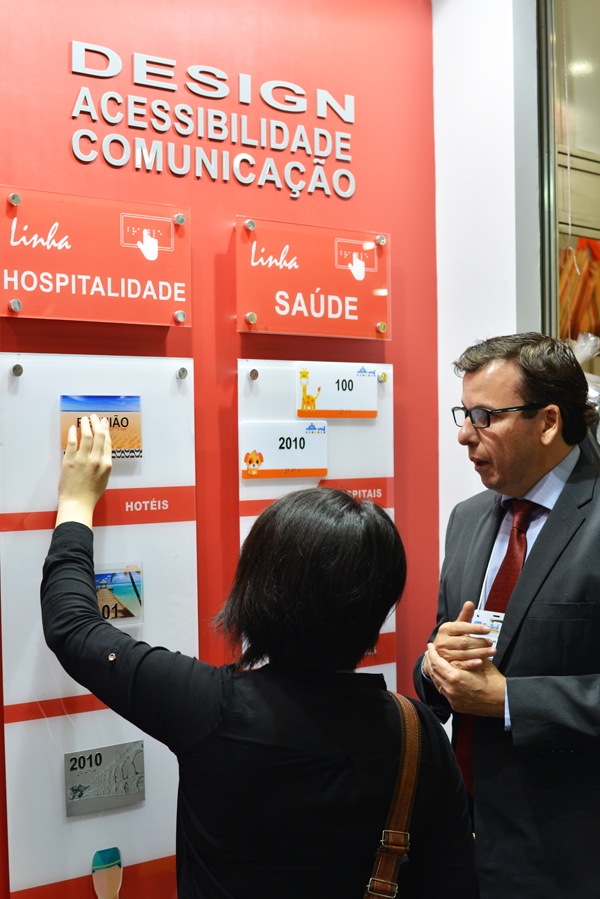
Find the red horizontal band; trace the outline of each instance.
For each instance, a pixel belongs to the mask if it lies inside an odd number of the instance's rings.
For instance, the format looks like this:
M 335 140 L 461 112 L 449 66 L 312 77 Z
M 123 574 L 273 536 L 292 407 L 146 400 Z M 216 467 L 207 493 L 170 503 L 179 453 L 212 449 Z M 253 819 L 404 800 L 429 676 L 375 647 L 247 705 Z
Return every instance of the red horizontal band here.
M 121 895 L 132 897 L 144 897 L 144 899 L 176 899 L 177 891 L 176 887 L 175 856 L 170 856 L 133 865 L 123 864 L 122 885 L 120 891 Z M 93 853 L 89 857 L 90 874 L 86 876 L 16 891 L 11 891 L 9 899 L 80 899 L 94 896 L 91 871 Z
M 364 499 L 371 500 L 385 508 L 392 508 L 394 504 L 393 486 L 394 482 L 393 478 L 362 478 L 358 479 L 321 479 L 318 486 L 339 489 L 349 493 L 357 499 Z M 240 516 L 257 516 L 272 503 L 275 499 L 258 499 L 256 500 L 241 500 L 239 504 Z
M 195 521 L 195 486 L 176 486 L 159 488 L 134 488 L 110 489 L 105 492 L 97 504 L 94 516 L 94 524 L 98 526 L 185 521 Z M 56 511 L 36 511 L 28 512 L 5 513 L 0 515 L 0 531 L 11 531 L 53 529 L 56 516 Z
M 357 500 L 361 499 L 370 500 L 385 508 L 392 508 L 394 504 L 394 478 L 388 477 L 373 478 L 337 479 L 325 479 L 320 481 L 319 486 L 339 489 L 349 493 Z
M 4 723 L 8 724 L 102 710 L 108 707 L 90 693 L 81 695 L 8 705 L 4 707 Z M 394 662 L 396 658 L 395 632 L 381 634 L 373 654 L 366 655 L 358 667 L 378 665 Z
M 386 632 L 381 634 L 376 645 L 374 653 L 366 655 L 359 664 L 359 668 L 392 663 L 396 662 L 396 636 L 395 632 Z
M 107 709 L 106 705 L 90 693 L 85 694 L 39 701 L 22 703 L 4 706 L 4 722 L 7 724 L 62 716 Z
M 107 706 L 90 693 L 81 695 L 9 705 L 4 707 L 4 722 L 7 724 L 75 714 L 107 709 Z M 361 667 L 393 663 L 396 659 L 395 632 L 387 632 L 380 635 L 374 653 L 365 656 L 359 665 Z
M 56 511 L 27 512 L 5 513 L 0 515 L 0 531 L 6 532 L 10 531 L 31 530 L 53 530 L 56 517 Z

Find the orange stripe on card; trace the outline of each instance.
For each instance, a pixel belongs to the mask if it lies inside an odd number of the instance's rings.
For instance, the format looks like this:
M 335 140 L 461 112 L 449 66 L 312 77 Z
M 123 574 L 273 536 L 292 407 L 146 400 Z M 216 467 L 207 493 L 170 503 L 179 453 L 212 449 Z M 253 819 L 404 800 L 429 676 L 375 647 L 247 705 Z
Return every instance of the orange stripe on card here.
M 110 489 L 105 492 L 97 504 L 94 517 L 94 525 L 99 526 L 187 521 L 195 521 L 195 486 L 176 486 L 174 487 L 152 488 Z M 57 512 L 41 512 L 28 512 L 6 513 L 0 515 L 0 531 L 9 531 L 53 529 Z
M 121 895 L 132 897 L 144 897 L 144 899 L 177 899 L 175 863 L 175 855 L 131 865 L 123 864 Z M 11 892 L 10 899 L 81 899 L 95 896 L 91 873 L 82 877 Z M 93 852 L 88 861 L 91 870 Z
M 90 693 L 86 694 L 47 700 L 9 705 L 4 707 L 4 723 L 7 724 L 76 714 L 107 709 L 107 706 Z
M 392 663 L 396 662 L 396 635 L 394 631 L 381 634 L 376 645 L 374 653 L 366 655 L 359 664 L 359 668 Z
M 297 409 L 297 416 L 301 418 L 353 418 L 357 419 L 362 418 L 377 418 L 377 410 L 345 410 L 335 409 L 331 410 L 323 409 L 308 411 Z
M 327 475 L 327 468 L 308 468 L 304 469 L 298 468 L 287 468 L 285 469 L 250 469 L 252 470 L 242 469 L 241 474 L 243 479 L 252 480 L 263 479 L 286 478 L 313 477 L 323 477 Z

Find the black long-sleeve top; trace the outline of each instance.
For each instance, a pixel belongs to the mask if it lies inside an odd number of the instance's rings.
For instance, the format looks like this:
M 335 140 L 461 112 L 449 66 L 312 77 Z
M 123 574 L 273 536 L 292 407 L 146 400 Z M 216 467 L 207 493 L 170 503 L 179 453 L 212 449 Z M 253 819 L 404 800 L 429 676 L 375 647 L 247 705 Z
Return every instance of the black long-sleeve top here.
M 57 527 L 45 565 L 41 596 L 45 638 L 67 672 L 116 712 L 168 746 L 178 757 L 180 777 L 177 818 L 177 874 L 179 899 L 362 899 L 388 812 L 399 763 L 401 740 L 399 713 L 380 675 L 278 669 L 270 665 L 253 671 L 236 673 L 231 666 L 215 667 L 179 653 L 137 641 L 102 619 L 96 599 L 92 532 L 83 525 L 68 522 Z M 466 899 L 475 896 L 473 849 L 463 784 L 446 737 L 432 713 L 416 702 L 422 729 L 422 759 L 412 822 L 410 862 L 402 866 L 401 883 L 406 896 Z

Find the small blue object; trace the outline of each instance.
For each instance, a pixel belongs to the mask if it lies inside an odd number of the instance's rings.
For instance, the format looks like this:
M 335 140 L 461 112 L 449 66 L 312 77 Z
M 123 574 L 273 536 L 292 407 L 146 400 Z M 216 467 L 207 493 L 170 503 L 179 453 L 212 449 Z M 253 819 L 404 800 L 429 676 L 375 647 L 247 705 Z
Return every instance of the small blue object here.
M 120 851 L 116 846 L 108 849 L 96 851 L 93 858 L 92 867 L 92 873 L 116 866 L 122 867 L 122 864 Z

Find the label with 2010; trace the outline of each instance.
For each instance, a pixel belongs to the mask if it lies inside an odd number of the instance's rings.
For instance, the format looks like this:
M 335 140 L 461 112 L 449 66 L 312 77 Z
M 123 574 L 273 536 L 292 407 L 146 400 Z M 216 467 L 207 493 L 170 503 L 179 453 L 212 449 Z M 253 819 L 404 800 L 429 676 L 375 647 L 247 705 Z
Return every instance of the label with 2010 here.
M 303 450 L 305 447 L 305 437 L 279 437 L 279 449 L 282 450 L 298 449 Z
M 83 770 L 87 768 L 99 767 L 102 763 L 102 755 L 100 752 L 96 752 L 93 756 L 91 753 L 86 756 L 84 755 L 69 757 L 69 770 L 72 771 Z

